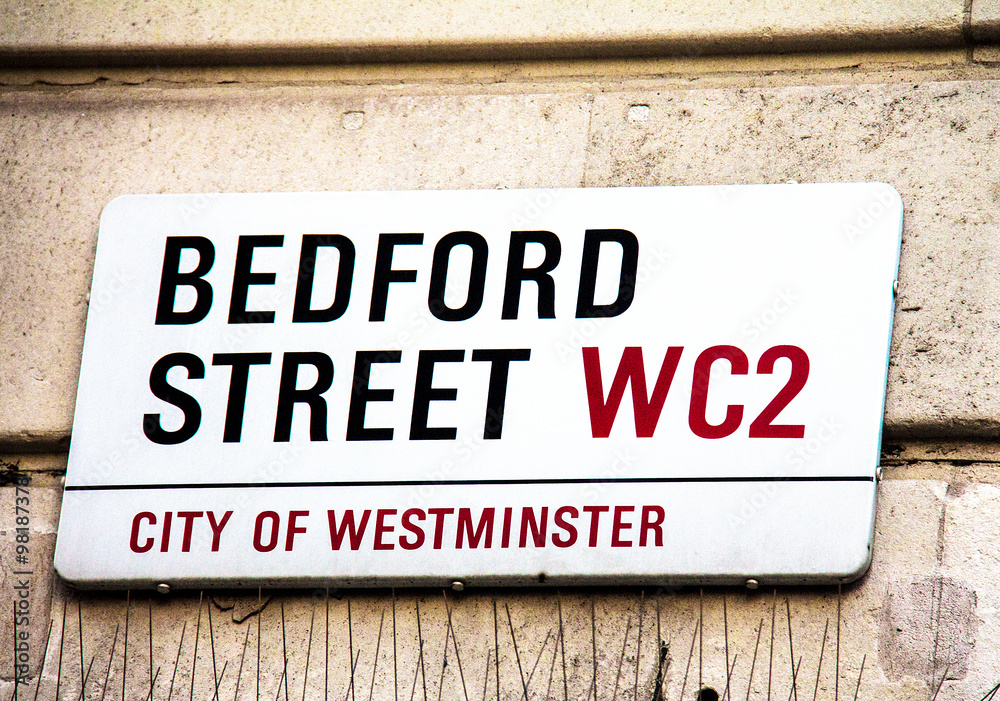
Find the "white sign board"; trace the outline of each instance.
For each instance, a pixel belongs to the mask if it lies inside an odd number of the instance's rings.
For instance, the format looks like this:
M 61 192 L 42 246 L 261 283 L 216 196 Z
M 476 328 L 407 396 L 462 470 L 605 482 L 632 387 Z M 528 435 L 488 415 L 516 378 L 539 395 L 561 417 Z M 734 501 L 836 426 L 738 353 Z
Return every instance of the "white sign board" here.
M 60 575 L 82 586 L 406 585 L 567 583 L 798 582 L 847 581 L 863 574 L 869 561 L 902 209 L 896 190 L 878 183 L 717 187 L 125 196 L 107 205 L 101 222 L 56 558 Z

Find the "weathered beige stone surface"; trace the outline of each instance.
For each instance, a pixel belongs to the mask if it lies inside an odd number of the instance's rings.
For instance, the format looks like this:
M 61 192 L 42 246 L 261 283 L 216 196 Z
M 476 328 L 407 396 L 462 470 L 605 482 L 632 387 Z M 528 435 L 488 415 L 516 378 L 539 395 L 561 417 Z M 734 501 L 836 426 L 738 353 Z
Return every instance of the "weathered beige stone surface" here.
M 1000 681 L 1000 664 L 992 645 L 984 642 L 1000 639 L 1000 556 L 1000 526 L 997 516 L 1000 505 L 1000 489 L 995 485 L 956 482 L 949 485 L 945 518 L 943 525 L 944 543 L 942 558 L 943 570 L 954 579 L 971 583 L 976 591 L 978 627 L 977 640 L 984 641 L 977 644 L 972 656 L 969 676 L 976 675 L 984 685 L 992 677 L 991 686 Z
M 0 389 L 11 400 L 0 403 L 0 444 L 50 446 L 64 444 L 69 434 L 96 233 L 101 207 L 120 193 L 180 192 L 706 184 L 882 180 L 896 186 L 906 207 L 898 305 L 889 379 L 886 424 L 891 435 L 995 435 L 1000 425 L 1000 393 L 994 371 L 1000 352 L 1000 297 L 994 289 L 1000 268 L 1000 144 L 996 114 L 1000 84 L 990 81 L 694 90 L 616 90 L 613 82 L 593 85 L 536 84 L 502 89 L 468 86 L 434 96 L 432 86 L 284 87 L 160 89 L 99 89 L 11 92 L 0 98 L 0 137 L 5 163 L 0 180 L 0 225 L 5 233 L 0 288 Z
M 7 64 L 45 60 L 68 66 L 82 59 L 102 62 L 122 60 L 152 64 L 168 61 L 206 62 L 255 60 L 313 62 L 350 62 L 409 59 L 633 55 L 655 53 L 707 53 L 819 48 L 840 50 L 862 46 L 935 46 L 962 42 L 963 3 L 959 0 L 899 0 L 877 3 L 854 0 L 815 4 L 763 2 L 737 3 L 721 0 L 700 3 L 674 2 L 540 2 L 412 2 L 384 0 L 368 3 L 255 0 L 237 5 L 223 2 L 87 2 L 76 0 L 48 3 L 6 0 L 0 4 L 0 25 L 8 28 L 0 39 L 0 55 Z
M 1000 41 L 1000 0 L 973 0 L 970 14 L 972 34 L 974 38 L 980 41 Z

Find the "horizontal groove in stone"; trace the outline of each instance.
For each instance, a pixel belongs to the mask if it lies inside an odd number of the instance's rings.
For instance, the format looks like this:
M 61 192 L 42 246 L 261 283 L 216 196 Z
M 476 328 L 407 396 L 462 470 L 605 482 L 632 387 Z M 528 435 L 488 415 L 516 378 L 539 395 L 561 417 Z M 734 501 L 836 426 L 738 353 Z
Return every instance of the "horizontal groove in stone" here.
M 984 42 L 1000 42 L 1000 0 L 972 0 L 970 15 L 971 33 L 973 40 Z
M 806 33 L 781 36 L 757 35 L 699 35 L 642 39 L 625 37 L 603 40 L 554 40 L 456 43 L 448 42 L 422 44 L 284 45 L 251 44 L 224 46 L 209 44 L 197 46 L 77 46 L 45 45 L 27 48 L 0 45 L 0 68 L 55 68 L 181 66 L 340 65 L 379 63 L 641 58 L 714 56 L 824 51 L 934 49 L 959 47 L 964 43 L 960 28 L 950 29 L 928 29 L 919 31 L 836 33 Z
M 576 0 L 557 3 L 472 0 L 442 3 L 414 3 L 403 0 L 372 0 L 366 3 L 312 0 L 250 0 L 243 4 L 151 1 L 140 3 L 96 3 L 72 0 L 56 3 L 26 3 L 21 0 L 0 0 L 0 65 L 24 67 L 79 67 L 83 65 L 195 65 L 483 60 L 593 58 L 831 50 L 954 46 L 962 43 L 970 22 L 964 0 L 891 0 L 874 4 L 863 0 L 843 0 L 828 4 L 773 3 L 762 0 L 740 3 L 717 0 L 694 4 L 680 1 L 622 3 Z

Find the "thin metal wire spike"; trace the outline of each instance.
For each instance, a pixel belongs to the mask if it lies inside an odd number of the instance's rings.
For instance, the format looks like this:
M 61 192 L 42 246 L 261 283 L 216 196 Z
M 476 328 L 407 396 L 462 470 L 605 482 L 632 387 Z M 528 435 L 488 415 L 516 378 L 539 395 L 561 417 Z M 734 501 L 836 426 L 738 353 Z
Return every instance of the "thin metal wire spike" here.
M 420 641 L 420 683 L 424 689 L 424 701 L 427 701 L 427 665 L 424 653 L 424 636 L 422 627 L 420 623 L 420 601 L 417 599 L 417 637 Z M 355 701 L 352 697 L 351 701 Z
M 212 701 L 219 701 L 219 693 L 218 684 L 221 684 L 223 678 L 227 668 L 228 662 L 227 659 L 224 663 L 221 673 L 219 677 L 215 692 L 212 698 Z
M 305 701 L 308 681 L 308 676 L 311 648 L 313 635 L 315 614 L 315 600 L 312 604 L 310 623 L 307 647 L 307 654 L 305 662 L 302 698 Z
M 738 656 L 737 652 L 732 659 L 732 666 L 727 670 L 726 685 L 722 698 L 722 701 L 726 701 L 729 693 L 731 681 L 732 674 L 734 673 Z
M 274 701 L 278 701 L 281 691 L 282 685 L 285 679 L 284 669 L 279 677 L 278 687 L 277 687 Z
M 568 701 L 568 681 L 565 657 L 565 637 L 563 621 L 563 614 L 561 598 L 561 592 L 557 589 L 557 596 L 559 620 L 560 640 L 561 657 L 563 678 L 564 694 L 564 701 Z
M 590 600 L 591 625 L 592 639 L 592 685 L 595 691 L 595 698 L 596 700 L 597 678 L 597 665 L 596 642 L 596 632 L 595 609 L 593 597 L 591 597 Z
M 790 658 L 793 662 L 795 659 L 794 654 L 793 643 L 792 626 L 789 600 L 787 596 L 785 598 L 789 640 Z M 798 701 L 797 692 L 797 685 L 796 680 L 797 674 L 797 670 L 794 664 L 792 666 L 792 694 L 795 700 Z
M 986 693 L 979 701 L 990 701 L 996 694 L 1000 689 L 1000 683 L 999 683 Z
M 549 677 L 546 689 L 545 699 L 551 698 L 550 695 L 552 682 L 554 675 L 555 662 L 558 656 L 558 647 L 560 635 L 557 632 L 557 639 L 553 649 L 552 659 L 550 663 L 550 670 Z
M 772 617 L 770 633 L 769 661 L 768 670 L 767 701 L 771 701 L 774 644 L 776 613 L 776 590 L 774 588 L 772 602 Z
M 727 675 L 727 680 L 723 695 L 723 700 L 729 698 L 730 694 L 730 683 L 731 671 L 735 666 L 735 658 L 731 669 L 730 665 L 728 635 L 727 597 L 724 593 L 723 597 L 724 629 L 725 660 Z
M 483 688 L 482 701 L 486 701 L 486 697 L 488 685 L 488 679 L 491 660 L 492 653 L 491 649 L 487 648 L 487 652 L 488 652 L 485 665 L 484 681 Z
M 81 686 L 81 693 L 79 697 L 78 697 L 80 701 L 85 701 L 84 697 L 84 693 L 95 659 L 95 655 L 92 655 L 91 659 L 87 667 L 86 673 L 84 677 Z
M 465 701 L 469 700 L 458 644 L 453 625 L 451 608 L 447 598 L 446 590 L 442 589 L 442 593 L 445 605 L 448 623 L 448 627 L 450 632 L 463 691 Z
M 420 673 L 420 665 L 416 664 L 414 667 L 414 672 L 413 681 L 411 687 L 411 693 L 409 701 L 413 701 L 415 694 L 416 685 L 417 679 Z M 422 640 L 419 644 L 422 652 Z
M 839 701 L 839 680 L 840 676 L 839 671 L 840 647 L 841 621 L 842 584 L 838 584 L 837 597 L 837 620 L 836 643 L 835 682 L 835 696 L 834 701 Z
M 261 658 L 260 654 L 261 650 L 261 629 L 262 607 L 262 591 L 259 586 L 258 591 L 257 631 L 256 648 L 256 684 L 255 689 L 257 701 L 260 699 L 260 664 Z
M 375 670 L 378 669 L 378 653 L 379 649 L 382 645 L 382 624 L 385 623 L 385 609 L 382 609 L 382 618 L 379 619 L 378 626 L 378 638 L 375 642 L 375 661 L 372 665 L 372 679 L 371 688 L 368 692 L 368 701 L 372 701 L 372 696 L 375 692 Z M 305 692 L 302 695 L 302 701 L 306 701 Z
M 351 663 L 351 670 L 349 688 L 348 690 L 352 701 L 355 699 L 355 682 L 354 671 L 355 671 L 353 639 L 352 609 L 350 595 L 347 598 L 347 614 L 349 638 L 349 660 Z
M 242 670 L 245 660 L 245 656 L 248 644 L 250 625 L 248 624 L 246 629 L 245 638 L 241 653 L 240 661 L 234 694 L 233 701 L 237 701 L 239 692 Z
M 800 655 L 798 662 L 793 666 L 792 670 L 793 674 L 792 679 L 792 688 L 789 693 L 788 701 L 792 701 L 793 697 L 793 694 L 796 694 L 795 687 L 796 689 L 796 681 L 797 675 L 801 667 L 802 658 Z
M 499 659 L 498 636 L 498 623 L 497 616 L 496 599 L 493 598 L 492 603 L 493 611 L 494 633 L 494 658 L 496 673 L 497 701 L 500 701 L 500 666 Z
M 80 699 L 85 699 L 85 684 L 84 661 L 84 639 L 82 617 L 82 610 L 81 599 L 77 596 L 78 610 L 79 651 L 81 679 L 81 684 Z
M 819 658 L 817 669 L 816 681 L 815 683 L 813 701 L 816 701 L 818 693 L 818 686 L 820 679 L 821 672 L 826 640 L 829 626 L 829 617 L 826 620 Z
M 186 621 L 183 621 L 182 632 L 180 637 L 175 663 L 168 694 L 168 701 L 170 701 L 179 664 L 179 660 L 186 629 Z
M 54 698 L 58 699 L 61 685 L 62 664 L 64 647 L 65 635 L 66 607 L 66 599 L 64 598 L 63 602 L 62 621 L 60 633 L 60 644 L 58 660 L 57 679 L 56 692 Z
M 285 701 L 288 701 L 288 672 L 287 674 L 288 664 L 287 646 L 286 635 L 286 627 L 283 600 L 280 602 L 282 637 L 283 665 L 283 673 L 285 693 Z M 279 694 L 280 692 L 280 684 L 279 686 Z
M 688 660 L 685 669 L 685 673 L 683 678 L 681 692 L 679 700 L 683 701 L 684 693 L 686 689 L 686 684 L 688 677 L 688 675 L 693 657 L 694 645 L 699 633 L 700 621 L 696 623 L 692 638 Z
M 531 682 L 538 665 L 543 655 L 548 642 L 552 635 L 553 630 L 550 628 L 543 641 L 543 645 L 540 649 L 532 668 L 528 674 L 527 681 L 528 686 L 530 687 Z
M 944 672 L 939 682 L 931 699 L 931 701 L 935 701 L 946 678 L 951 664 L 947 664 Z
M 329 677 L 329 588 L 327 585 L 325 595 L 325 650 L 324 683 L 324 701 L 328 701 Z M 393 590 L 393 599 L 394 597 L 394 588 Z M 399 701 L 398 698 L 394 700 Z
M 214 631 L 212 611 L 212 599 L 210 598 L 207 606 L 209 623 L 210 639 L 210 645 L 212 657 L 213 676 L 215 687 L 215 696 L 218 696 L 219 683 L 220 683 L 217 666 L 214 642 Z
M 196 622 L 195 638 L 191 676 L 191 681 L 189 697 L 189 701 L 193 701 L 193 693 L 195 682 L 195 677 L 197 661 L 197 652 L 200 635 L 200 626 L 203 592 L 199 591 L 199 597 L 198 612 Z
M 130 616 L 130 590 L 127 590 L 126 612 L 123 649 L 123 660 L 122 667 L 123 671 L 122 678 L 122 700 L 126 698 L 127 653 L 128 647 L 128 640 Z
M 641 593 L 639 611 L 636 660 L 633 693 L 633 700 L 638 701 L 638 686 L 642 639 L 643 619 L 645 596 L 645 592 L 643 589 Z M 596 684 L 595 682 L 595 701 L 596 701 Z
M 145 698 L 145 701 L 152 701 L 153 692 L 155 683 L 157 679 L 161 668 L 157 666 L 156 672 L 153 676 L 150 681 L 150 689 L 148 693 Z
M 661 630 L 660 607 L 660 597 L 657 593 L 656 600 L 657 629 L 658 648 L 664 642 L 662 638 Z
M 104 701 L 105 695 L 109 681 L 114 652 L 116 646 L 118 634 L 120 630 L 120 624 L 116 624 L 116 629 L 111 650 L 109 654 L 109 660 L 106 672 L 106 676 L 104 682 L 100 699 Z M 54 697 L 58 699 L 58 696 Z
M 42 663 L 40 667 L 35 692 L 33 697 L 33 701 L 37 701 L 39 691 L 41 684 L 47 656 L 47 651 L 51 636 L 51 632 L 53 623 L 50 618 L 45 645 L 43 649 L 42 659 Z
M 612 701 L 616 701 L 621 671 L 626 650 L 631 623 L 630 616 L 626 621 L 626 629 L 624 637 L 615 679 L 615 683 L 613 691 Z
M 385 611 L 383 608 L 381 615 L 376 647 L 373 665 L 369 696 L 368 701 L 372 701 L 377 667 L 379 658 L 379 652 L 385 615 Z M 305 696 L 303 693 L 303 701 L 305 701 Z
M 149 605 L 149 671 L 151 675 L 153 671 L 153 596 L 148 599 Z M 153 689 L 156 682 L 156 676 L 154 675 L 150 677 L 149 684 L 149 701 L 153 701 Z M 161 668 L 157 667 L 155 671 L 159 672 Z
M 758 650 L 764 619 L 762 617 L 759 623 L 751 666 L 748 681 L 746 701 L 749 701 L 750 693 L 751 695 L 753 677 Z
M 515 657 L 522 685 L 525 701 L 527 701 L 527 684 L 526 684 L 520 659 L 519 652 L 508 604 L 505 601 L 504 606 L 505 608 L 515 653 Z
M 359 650 L 356 654 L 352 662 L 351 666 L 351 670 L 352 678 L 357 666 L 360 657 L 361 651 Z M 344 701 L 347 701 L 350 695 L 353 688 L 350 685 L 345 693 Z
M 153 671 L 153 634 L 152 599 L 151 597 L 147 600 L 148 606 L 148 640 L 149 660 L 150 686 L 149 701 L 152 701 L 154 684 L 155 682 Z
M 447 626 L 445 630 L 446 635 L 443 647 L 443 655 L 439 680 L 438 698 L 437 701 L 441 701 L 443 690 L 443 686 L 444 678 L 447 667 L 448 644 L 450 635 L 450 630 Z
M 698 677 L 698 685 L 699 693 L 703 686 L 702 668 L 703 666 L 703 637 L 704 633 L 703 612 L 703 589 L 699 588 L 699 626 L 700 632 L 698 637 L 699 643 Z
M 394 701 L 398 701 L 398 669 L 397 646 L 396 601 L 395 589 L 392 587 L 392 613 L 393 635 L 393 664 L 394 696 Z
M 660 636 L 658 631 L 659 646 L 658 651 L 657 673 L 652 696 L 652 701 L 664 701 L 663 690 L 663 684 L 666 672 L 669 668 L 669 644 L 664 641 Z
M 424 654 L 424 641 L 422 635 L 421 615 L 420 614 L 419 599 L 415 600 L 416 608 L 416 613 L 419 647 L 419 660 L 423 691 L 423 700 L 427 701 L 427 684 Z
M 854 701 L 857 701 L 864 669 L 867 655 L 865 654 L 863 658 L 858 678 L 856 689 L 854 696 Z

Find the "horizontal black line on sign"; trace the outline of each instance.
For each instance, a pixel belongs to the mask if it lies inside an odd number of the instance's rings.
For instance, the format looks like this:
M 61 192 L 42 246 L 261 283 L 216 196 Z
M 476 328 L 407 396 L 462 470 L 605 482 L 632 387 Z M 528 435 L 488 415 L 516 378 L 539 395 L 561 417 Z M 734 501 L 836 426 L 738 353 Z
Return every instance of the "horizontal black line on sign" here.
M 874 482 L 874 475 L 849 475 L 845 476 L 760 476 L 738 477 L 672 477 L 650 478 L 613 478 L 525 479 L 521 480 L 511 479 L 388 481 L 290 482 L 217 483 L 144 484 L 126 485 L 66 485 L 65 491 L 150 490 L 173 489 L 256 488 L 315 487 L 385 487 L 416 486 L 470 486 L 503 485 L 568 484 L 661 484 L 684 483 L 740 483 L 763 482 Z

